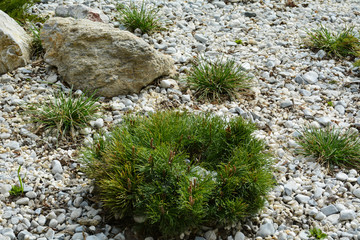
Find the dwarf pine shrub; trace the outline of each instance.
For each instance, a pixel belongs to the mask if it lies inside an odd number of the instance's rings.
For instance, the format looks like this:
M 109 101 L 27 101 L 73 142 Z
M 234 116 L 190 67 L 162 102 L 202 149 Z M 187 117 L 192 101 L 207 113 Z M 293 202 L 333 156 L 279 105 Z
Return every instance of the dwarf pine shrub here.
M 164 236 L 172 236 L 186 230 L 196 228 L 203 224 L 211 225 L 232 223 L 244 217 L 256 214 L 263 206 L 266 199 L 266 195 L 273 185 L 270 155 L 266 153 L 264 143 L 251 135 L 255 129 L 254 125 L 246 122 L 241 118 L 234 118 L 228 122 L 219 117 L 169 111 L 155 113 L 147 117 L 138 116 L 125 118 L 124 122 L 110 133 L 99 138 L 92 146 L 82 153 L 87 175 L 94 180 L 99 198 L 109 215 L 117 219 L 121 219 L 133 226 L 134 224 L 143 231 Z

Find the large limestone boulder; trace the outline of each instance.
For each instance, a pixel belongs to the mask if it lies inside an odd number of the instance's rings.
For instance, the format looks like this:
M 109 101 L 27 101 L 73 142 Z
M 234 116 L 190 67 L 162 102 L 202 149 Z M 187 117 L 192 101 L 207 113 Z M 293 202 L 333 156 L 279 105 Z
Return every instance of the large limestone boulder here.
M 31 39 L 20 25 L 16 21 L 0 10 L 0 75 L 13 70 L 19 67 L 26 65 L 30 58 L 30 45 Z
M 41 39 L 46 52 L 44 58 L 46 62 L 57 67 L 59 73 L 67 83 L 76 89 L 80 89 L 84 91 L 92 91 L 97 90 L 97 94 L 101 96 L 110 97 L 126 94 L 137 93 L 145 86 L 149 84 L 159 77 L 165 75 L 170 75 L 175 72 L 173 60 L 168 56 L 156 51 L 147 43 L 129 32 L 116 29 L 109 25 L 84 19 L 62 18 L 55 17 L 50 19 L 45 23 L 41 33 Z

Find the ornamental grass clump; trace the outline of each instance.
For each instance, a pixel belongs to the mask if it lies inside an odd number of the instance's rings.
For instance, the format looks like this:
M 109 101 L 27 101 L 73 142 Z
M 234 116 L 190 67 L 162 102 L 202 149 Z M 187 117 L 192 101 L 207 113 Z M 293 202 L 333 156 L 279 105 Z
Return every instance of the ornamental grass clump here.
M 241 118 L 233 118 L 228 122 L 219 117 L 175 112 L 156 112 L 147 117 L 141 116 L 126 117 L 122 123 L 110 133 L 99 138 L 92 146 L 83 152 L 84 169 L 88 176 L 93 179 L 98 196 L 109 216 L 119 219 L 131 226 L 135 225 L 139 232 L 148 233 L 164 237 L 173 236 L 187 230 L 197 228 L 203 225 L 213 226 L 220 224 L 229 224 L 235 222 L 244 217 L 256 214 L 263 206 L 266 200 L 266 195 L 272 187 L 274 182 L 271 169 L 272 163 L 270 156 L 266 151 L 263 142 L 253 137 L 254 125 L 246 122 Z
M 120 13 L 119 22 L 125 26 L 129 31 L 133 32 L 137 29 L 140 29 L 142 34 L 150 34 L 155 31 L 161 29 L 161 25 L 158 19 L 157 14 L 157 10 L 146 5 L 147 4 L 143 1 L 140 8 L 132 1 L 129 6 L 119 5 L 117 9 Z
M 190 73 L 187 78 L 188 83 L 196 92 L 196 96 L 200 99 L 205 99 L 211 101 L 215 101 L 222 102 L 223 100 L 234 99 L 237 93 L 250 88 L 250 78 L 246 71 L 232 59 L 225 60 L 222 58 L 218 58 L 213 61 L 201 58 L 194 62 L 194 63 Z
M 0 0 L 0 9 L 19 22 L 25 25 L 27 19 L 31 21 L 34 20 L 39 20 L 39 17 L 35 15 L 30 13 L 30 11 L 31 7 L 36 3 L 41 1 L 39 0 Z
M 315 30 L 309 31 L 307 33 L 309 37 L 306 44 L 310 47 L 316 50 L 320 50 L 321 49 L 325 51 L 331 57 L 337 57 L 341 58 L 346 57 L 360 57 L 360 44 L 359 35 L 354 31 L 354 27 L 346 27 L 341 31 L 337 33 L 331 32 L 324 26 L 320 25 L 320 28 Z
M 32 122 L 38 125 L 38 129 L 48 130 L 56 133 L 58 137 L 66 137 L 70 136 L 73 140 L 75 137 L 75 131 L 87 126 L 92 119 L 93 120 L 98 109 L 98 105 L 96 105 L 97 98 L 93 94 L 89 96 L 82 94 L 77 96 L 73 95 L 71 90 L 67 95 L 61 91 L 57 93 L 55 93 L 54 98 L 48 100 L 45 104 L 43 103 L 31 104 L 29 108 L 29 112 L 32 116 Z
M 332 166 L 347 167 L 356 169 L 360 169 L 360 139 L 357 133 L 352 132 L 348 130 L 344 132 L 340 130 L 333 127 L 328 127 L 319 129 L 311 127 L 303 129 L 302 133 L 298 139 L 298 143 L 301 147 L 298 152 L 306 156 L 314 156 L 319 162 L 324 164 L 327 166 Z

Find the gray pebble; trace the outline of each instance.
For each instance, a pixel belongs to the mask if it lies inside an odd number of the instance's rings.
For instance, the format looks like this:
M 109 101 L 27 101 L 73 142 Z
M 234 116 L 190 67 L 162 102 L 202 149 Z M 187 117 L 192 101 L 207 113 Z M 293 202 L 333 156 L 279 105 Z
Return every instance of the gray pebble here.
M 354 220 L 356 216 L 356 214 L 354 210 L 350 210 L 346 209 L 347 210 L 342 210 L 340 213 L 340 215 L 339 220 L 341 221 Z
M 206 43 L 208 40 L 204 35 L 200 34 L 195 34 L 194 37 L 196 40 L 204 44 L 206 44 Z
M 354 196 L 358 198 L 360 198 L 360 188 L 356 189 L 353 191 Z
M 21 198 L 16 201 L 16 204 L 19 205 L 27 205 L 29 202 L 29 198 L 27 197 L 23 197 L 25 198 Z
M 235 236 L 234 240 L 245 240 L 245 236 L 242 232 L 238 231 L 235 235 Z
M 262 237 L 264 238 L 268 236 L 273 235 L 275 233 L 275 229 L 273 225 L 273 223 L 271 219 L 265 219 L 264 223 L 262 224 L 256 234 L 256 236 Z
M 318 80 L 318 75 L 317 73 L 313 71 L 310 71 L 306 73 L 303 76 L 303 78 L 307 83 L 312 84 L 316 83 Z
M 327 216 L 334 214 L 339 213 L 339 210 L 333 205 L 328 205 L 330 206 L 323 207 L 321 210 L 321 212 L 325 214 Z
M 63 169 L 61 163 L 57 160 L 53 160 L 52 165 L 52 173 L 54 174 L 59 173 L 59 174 L 63 173 Z
M 293 106 L 293 102 L 290 100 L 286 100 L 282 102 L 281 101 L 280 106 L 282 108 L 287 108 Z
M 70 217 L 73 221 L 74 220 L 78 218 L 82 215 L 82 210 L 81 208 L 78 208 L 74 209 L 71 213 Z

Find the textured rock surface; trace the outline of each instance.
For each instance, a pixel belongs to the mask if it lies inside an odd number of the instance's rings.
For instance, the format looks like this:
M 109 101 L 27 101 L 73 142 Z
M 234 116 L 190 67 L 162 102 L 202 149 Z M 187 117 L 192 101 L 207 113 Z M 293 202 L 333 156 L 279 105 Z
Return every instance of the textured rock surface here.
M 8 16 L 7 14 L 0 10 L 0 74 L 8 72 L 25 65 L 29 60 L 30 56 L 29 45 L 30 41 L 30 37 L 26 33 L 15 20 Z
M 90 8 L 82 4 L 75 4 L 73 5 L 67 6 L 63 5 L 59 5 L 55 10 L 55 15 L 59 17 L 71 17 L 77 19 L 88 19 L 92 21 L 94 21 L 108 23 L 110 18 L 101 11 L 102 10 Z
M 57 67 L 59 73 L 67 83 L 71 85 L 76 89 L 91 91 L 97 90 L 98 95 L 107 97 L 111 97 L 123 94 L 138 93 L 145 86 L 152 82 L 157 78 L 164 75 L 168 75 L 174 73 L 174 64 L 171 58 L 158 52 L 151 47 L 144 41 L 129 32 L 116 29 L 107 24 L 85 20 L 76 20 L 72 18 L 59 18 L 55 17 L 48 20 L 44 25 L 41 35 L 42 42 L 46 50 L 45 61 L 48 63 Z

